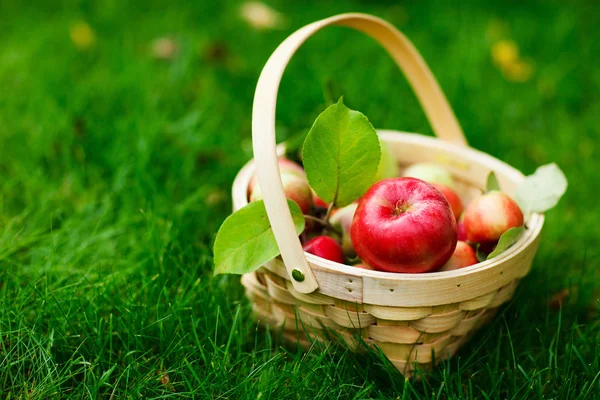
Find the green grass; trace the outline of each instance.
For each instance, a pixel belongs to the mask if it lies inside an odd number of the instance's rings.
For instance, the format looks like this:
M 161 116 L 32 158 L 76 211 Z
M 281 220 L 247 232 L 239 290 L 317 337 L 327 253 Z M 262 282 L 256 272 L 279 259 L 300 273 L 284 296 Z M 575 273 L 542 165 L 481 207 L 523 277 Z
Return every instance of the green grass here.
M 568 399 L 600 398 L 599 212 L 598 207 L 600 134 L 598 128 L 600 74 L 597 41 L 599 32 L 593 2 L 515 2 L 502 6 L 479 2 L 411 2 L 401 6 L 380 2 L 268 2 L 287 16 L 287 28 L 258 33 L 238 18 L 238 2 L 172 2 L 66 1 L 35 4 L 9 0 L 0 3 L 0 399 L 100 398 L 291 398 L 514 399 L 527 398 Z M 272 51 L 293 30 L 313 20 L 345 11 L 365 11 L 384 17 L 402 29 L 421 50 L 451 102 L 472 146 L 495 156 L 530 174 L 539 165 L 555 161 L 564 169 L 570 184 L 567 195 L 547 217 L 541 245 L 532 270 L 495 322 L 480 331 L 457 356 L 420 381 L 407 381 L 374 353 L 359 356 L 332 345 L 305 352 L 283 343 L 278 332 L 257 329 L 237 276 L 212 277 L 212 242 L 218 228 L 231 209 L 230 186 L 237 171 L 251 156 L 250 128 L 253 91 L 262 66 Z M 431 133 L 429 126 L 406 82 L 386 55 L 369 39 L 341 28 L 333 28 L 308 42 L 291 64 L 282 82 L 278 111 L 278 134 L 281 141 L 306 131 L 320 111 L 343 93 L 347 105 L 365 113 L 377 127 Z M 521 83 L 506 80 L 492 61 L 491 49 L 496 38 L 513 39 L 536 68 L 531 78 Z M 166 35 L 176 38 L 182 48 L 172 62 L 154 61 L 149 51 L 152 39 Z M 95 31 L 96 45 L 85 51 L 77 50 L 69 37 L 69 27 L 78 20 L 86 20 Z M 549 297 L 565 288 L 576 288 L 559 312 L 548 308 Z

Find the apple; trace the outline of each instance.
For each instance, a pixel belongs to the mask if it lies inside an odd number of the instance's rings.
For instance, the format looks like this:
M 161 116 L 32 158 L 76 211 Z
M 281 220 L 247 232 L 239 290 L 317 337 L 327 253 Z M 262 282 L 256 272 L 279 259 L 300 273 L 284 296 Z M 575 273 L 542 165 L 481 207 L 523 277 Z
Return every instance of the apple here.
M 380 140 L 381 157 L 379 165 L 376 173 L 375 182 L 385 179 L 396 177 L 400 176 L 400 171 L 399 166 L 397 160 L 386 143 Z
M 403 174 L 404 177 L 412 177 L 420 179 L 432 184 L 436 183 L 445 185 L 455 190 L 455 183 L 450 173 L 442 167 L 433 163 L 417 163 L 408 167 Z
M 442 193 L 448 202 L 453 213 L 457 220 L 463 212 L 463 206 L 462 201 L 458 195 L 455 190 L 448 186 L 441 184 L 435 183 L 431 184 Z
M 355 212 L 358 206 L 357 202 L 336 210 L 332 211 L 329 221 L 334 228 L 336 228 L 342 232 L 342 245 L 343 253 L 348 256 L 351 257 L 355 255 L 355 251 L 352 242 L 350 232 L 351 227 Z
M 285 158 L 281 157 L 278 160 L 280 172 L 281 174 L 288 173 L 295 175 L 306 180 L 306 175 L 304 169 L 298 164 Z M 248 187 L 248 196 L 250 196 L 254 189 L 258 181 L 256 174 L 251 177 Z
M 352 266 L 354 267 L 367 270 L 374 270 L 373 268 L 366 264 L 362 263 L 358 264 Z
M 522 212 L 516 202 L 507 195 L 499 191 L 491 191 L 482 195 L 471 202 L 465 211 L 464 224 L 467 240 L 471 242 L 476 242 L 480 243 L 497 241 L 504 232 L 511 228 L 522 226 L 524 221 Z
M 303 247 L 304 251 L 309 253 L 326 259 L 332 261 L 339 263 L 344 263 L 344 258 L 341 247 L 337 241 L 332 238 L 328 236 L 317 236 L 306 243 Z
M 439 271 L 447 271 L 454 270 L 466 267 L 478 263 L 475 251 L 468 243 L 459 240 L 454 251 L 454 252 L 450 258 L 446 263 Z
M 458 235 L 457 237 L 459 241 L 465 241 L 467 240 L 466 236 L 466 232 L 464 226 L 464 212 L 463 212 L 457 222 L 457 231 Z
M 442 194 L 430 184 L 419 179 L 406 177 L 382 180 L 373 185 L 361 198 L 351 226 L 351 239 L 359 258 L 376 270 L 392 272 L 417 273 L 437 271 L 446 263 L 453 253 L 457 243 L 457 232 L 456 221 L 448 203 Z
M 293 174 L 285 172 L 281 174 L 282 181 L 285 195 L 287 198 L 296 202 L 304 214 L 309 214 L 310 211 L 313 205 L 313 201 L 312 192 L 307 180 Z M 263 199 L 262 192 L 259 185 L 255 185 L 249 199 L 251 202 Z
M 310 189 L 312 190 L 313 202 L 315 206 L 315 207 L 320 208 L 326 209 L 329 207 L 329 203 L 327 203 L 318 196 L 314 190 Z

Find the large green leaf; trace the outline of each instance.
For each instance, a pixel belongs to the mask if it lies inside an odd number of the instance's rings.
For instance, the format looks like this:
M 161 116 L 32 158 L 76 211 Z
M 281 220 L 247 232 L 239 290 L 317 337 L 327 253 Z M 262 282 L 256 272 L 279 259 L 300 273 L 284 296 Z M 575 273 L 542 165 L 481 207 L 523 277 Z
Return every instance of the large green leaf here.
M 522 227 L 514 227 L 509 229 L 502 234 L 494 251 L 490 253 L 487 257 L 487 259 L 491 259 L 497 256 L 515 244 L 524 232 L 526 228 Z
M 333 203 L 339 207 L 350 204 L 364 193 L 374 182 L 381 155 L 379 139 L 375 130 L 367 118 L 361 113 L 347 108 L 340 98 L 339 102 L 329 107 L 319 115 L 307 136 L 303 148 L 303 162 L 310 185 L 324 202 Z
M 214 252 L 215 274 L 242 274 L 252 272 L 280 254 L 272 229 L 269 222 L 263 201 L 256 201 L 249 204 L 232 214 L 224 221 L 217 234 L 214 245 Z M 289 205 L 296 230 L 298 235 L 303 231 L 305 222 L 303 215 L 299 207 L 295 202 L 288 200 Z
M 554 207 L 558 202 L 566 190 L 568 185 L 567 180 L 564 174 L 556 164 L 552 163 L 539 167 L 533 175 L 528 176 L 522 184 L 517 188 L 516 195 L 516 199 L 523 212 L 527 215 L 532 212 L 544 212 Z

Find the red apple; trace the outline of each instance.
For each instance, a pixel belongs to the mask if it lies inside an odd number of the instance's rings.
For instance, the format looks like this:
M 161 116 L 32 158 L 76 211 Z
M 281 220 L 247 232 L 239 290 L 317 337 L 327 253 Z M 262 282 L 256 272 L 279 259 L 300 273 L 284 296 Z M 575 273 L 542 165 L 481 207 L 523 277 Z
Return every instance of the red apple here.
M 326 259 L 332 261 L 339 263 L 344 263 L 344 258 L 341 247 L 337 241 L 330 237 L 326 236 L 317 236 L 306 243 L 303 247 L 304 251 Z
M 466 267 L 478 263 L 475 251 L 470 245 L 463 241 L 458 241 L 456 247 L 452 256 L 440 270 L 441 271 L 447 271 L 454 270 Z
M 289 199 L 297 203 L 304 214 L 309 214 L 313 204 L 312 192 L 307 180 L 289 173 L 282 173 L 281 177 L 283 184 L 285 196 Z M 253 190 L 250 196 L 250 202 L 255 201 L 263 198 L 261 189 L 259 185 L 256 185 Z
M 432 183 L 432 185 L 442 193 L 448 202 L 453 213 L 456 219 L 458 219 L 463 211 L 463 206 L 462 201 L 458 195 L 455 190 L 448 186 L 442 184 Z
M 457 238 L 456 221 L 447 201 L 441 193 L 431 185 L 419 179 L 413 178 L 391 178 L 376 183 L 362 197 L 358 205 L 351 228 L 351 238 L 358 256 L 367 264 L 377 270 L 393 272 L 415 273 L 436 271 L 443 266 L 453 253 L 456 246 Z
M 463 212 L 457 222 L 457 231 L 458 235 L 457 237 L 459 241 L 465 241 L 467 240 L 466 236 L 466 232 L 464 226 L 464 214 Z
M 342 235 L 342 247 L 344 254 L 350 257 L 355 256 L 355 251 L 352 242 L 350 232 L 351 227 L 355 212 L 358 206 L 357 202 L 339 209 L 332 211 L 330 220 L 331 225 L 341 231 Z
M 315 206 L 315 207 L 320 208 L 327 209 L 329 206 L 329 204 L 322 200 L 313 190 L 312 192 L 313 198 L 313 202 Z
M 367 270 L 374 270 L 373 268 L 366 264 L 362 263 L 354 265 L 353 265 L 354 267 Z
M 471 242 L 490 242 L 497 241 L 504 232 L 513 227 L 518 227 L 523 225 L 523 215 L 518 205 L 510 197 L 503 193 L 498 191 L 492 191 L 482 195 L 471 202 L 465 211 L 464 226 L 466 232 L 467 240 Z
M 296 163 L 285 158 L 281 157 L 278 160 L 280 171 L 281 174 L 288 173 L 297 176 L 306 180 L 306 177 L 304 169 Z M 256 184 L 258 183 L 258 180 L 256 174 L 251 178 L 249 183 L 247 192 L 249 197 L 252 193 Z

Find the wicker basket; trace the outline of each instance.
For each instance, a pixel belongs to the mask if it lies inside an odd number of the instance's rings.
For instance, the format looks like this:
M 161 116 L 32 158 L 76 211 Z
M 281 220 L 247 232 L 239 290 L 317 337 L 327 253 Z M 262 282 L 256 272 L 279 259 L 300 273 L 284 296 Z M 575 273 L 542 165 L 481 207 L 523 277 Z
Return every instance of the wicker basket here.
M 527 222 L 528 229 L 516 244 L 498 257 L 460 270 L 421 274 L 387 273 L 360 269 L 329 261 L 304 252 L 294 228 L 281 183 L 277 159 L 283 148 L 275 143 L 275 110 L 278 86 L 287 63 L 301 44 L 315 32 L 329 25 L 348 26 L 372 36 L 386 49 L 407 77 L 416 93 L 438 139 L 420 135 L 390 131 L 378 131 L 402 166 L 418 162 L 433 162 L 444 165 L 454 176 L 462 199 L 466 203 L 484 187 L 488 172 L 494 170 L 504 191 L 511 196 L 524 177 L 519 171 L 493 157 L 468 147 L 460 126 L 432 74 L 414 47 L 400 32 L 383 20 L 365 14 L 343 14 L 307 25 L 288 37 L 274 52 L 263 69 L 257 85 L 253 110 L 253 145 L 255 158 L 240 171 L 233 185 L 234 210 L 247 205 L 247 186 L 255 171 L 262 190 L 267 211 L 281 254 L 254 273 L 243 275 L 242 282 L 261 322 L 274 326 L 283 326 L 285 336 L 309 347 L 311 339 L 328 340 L 330 330 L 338 331 L 338 337 L 353 346 L 358 334 L 366 343 L 378 346 L 394 365 L 407 376 L 411 376 L 417 364 L 424 369 L 454 354 L 476 329 L 491 319 L 500 305 L 510 300 L 518 283 L 528 272 L 537 249 L 544 218 L 534 213 Z

